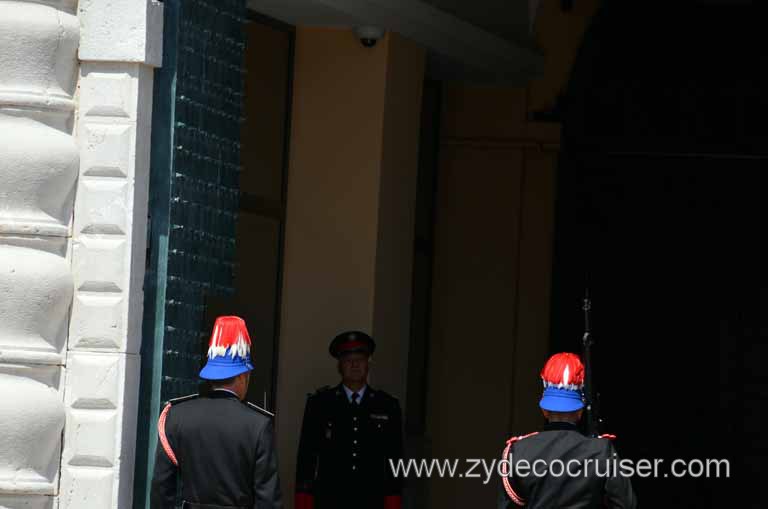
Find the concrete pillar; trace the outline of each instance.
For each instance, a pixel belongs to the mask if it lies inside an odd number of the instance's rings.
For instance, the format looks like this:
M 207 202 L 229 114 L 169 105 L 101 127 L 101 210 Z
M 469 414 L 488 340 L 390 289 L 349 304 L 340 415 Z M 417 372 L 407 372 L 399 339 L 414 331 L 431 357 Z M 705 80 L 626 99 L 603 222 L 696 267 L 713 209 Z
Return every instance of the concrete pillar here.
M 410 316 L 414 215 L 421 95 L 423 80 L 424 50 L 392 33 L 372 48 L 364 48 L 350 30 L 298 29 L 296 38 L 293 110 L 289 176 L 278 381 L 277 424 L 281 470 L 287 500 L 292 498 L 295 472 L 295 456 L 306 394 L 319 386 L 338 383 L 335 362 L 326 351 L 330 340 L 336 333 L 352 328 L 371 332 L 378 344 L 371 375 L 371 384 L 403 399 L 405 392 Z

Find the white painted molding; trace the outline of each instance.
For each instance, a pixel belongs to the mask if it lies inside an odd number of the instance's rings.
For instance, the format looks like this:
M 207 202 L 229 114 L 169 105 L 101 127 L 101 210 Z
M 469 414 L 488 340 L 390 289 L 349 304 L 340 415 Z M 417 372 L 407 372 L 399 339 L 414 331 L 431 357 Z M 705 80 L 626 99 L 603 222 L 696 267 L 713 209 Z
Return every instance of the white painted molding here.
M 67 424 L 62 457 L 61 491 L 59 503 L 61 508 L 94 509 L 131 507 L 135 444 L 136 412 L 139 372 L 139 356 L 132 355 L 70 351 L 67 362 L 69 374 L 66 385 Z
M 70 330 L 70 349 L 88 351 L 109 351 L 138 354 L 140 346 L 140 329 L 143 295 L 142 291 L 146 237 L 153 72 L 151 67 L 130 63 L 105 63 L 83 62 L 81 69 L 80 117 L 78 121 L 81 163 L 73 230 L 73 268 L 76 291 Z
M 133 483 L 138 395 L 148 199 L 149 165 L 154 66 L 160 63 L 159 54 L 162 35 L 162 5 L 144 0 L 105 2 L 81 0 L 79 11 L 83 21 L 83 40 L 81 44 L 80 89 L 77 125 L 80 165 L 72 233 L 72 268 L 75 287 L 70 326 L 67 362 L 65 447 L 62 456 L 60 509 L 126 509 L 132 506 Z M 128 36 L 118 45 L 111 41 Z
M 112 0 L 108 2 L 101 0 L 79 0 L 78 13 L 82 30 L 79 57 L 82 61 L 98 61 L 127 62 L 144 64 L 153 67 L 161 67 L 162 60 L 163 3 L 153 0 Z

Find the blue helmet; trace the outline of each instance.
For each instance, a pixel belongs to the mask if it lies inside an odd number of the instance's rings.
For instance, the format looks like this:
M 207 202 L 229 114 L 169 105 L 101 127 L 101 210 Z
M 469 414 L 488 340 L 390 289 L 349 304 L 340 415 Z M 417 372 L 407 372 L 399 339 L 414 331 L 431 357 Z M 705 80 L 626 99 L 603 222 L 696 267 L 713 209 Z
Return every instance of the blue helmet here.
M 544 386 L 543 394 L 539 404 L 540 408 L 549 411 L 567 413 L 579 410 L 584 407 L 583 395 L 584 377 L 584 367 L 578 355 L 571 353 L 558 353 L 550 357 L 542 370 L 541 375 Z
M 230 378 L 253 369 L 251 358 L 251 341 L 244 320 L 236 316 L 221 316 L 216 319 L 210 339 L 206 363 L 199 374 L 200 378 L 208 380 L 221 380 Z

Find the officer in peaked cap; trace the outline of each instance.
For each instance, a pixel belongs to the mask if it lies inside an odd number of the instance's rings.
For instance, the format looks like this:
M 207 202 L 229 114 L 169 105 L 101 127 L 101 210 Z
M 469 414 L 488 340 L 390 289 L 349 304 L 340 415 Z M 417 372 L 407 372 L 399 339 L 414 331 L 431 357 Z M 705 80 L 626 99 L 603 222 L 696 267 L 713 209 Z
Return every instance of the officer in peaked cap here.
M 295 505 L 296 509 L 399 509 L 401 505 L 401 480 L 393 475 L 389 461 L 397 461 L 402 458 L 401 408 L 397 399 L 367 384 L 369 360 L 377 345 L 369 335 L 359 331 L 350 331 L 338 335 L 330 343 L 329 352 L 337 361 L 341 382 L 334 387 L 321 388 L 307 399 L 301 433 L 297 463 Z
M 247 390 L 250 372 L 253 368 L 250 355 L 251 343 L 244 321 L 240 317 L 224 316 L 216 320 L 210 340 L 207 361 L 200 373 L 200 378 L 210 381 L 213 390 L 206 396 L 192 395 L 170 401 L 163 409 L 158 424 L 159 440 L 151 489 L 151 509 L 172 509 L 178 507 L 177 494 L 177 480 L 181 482 L 182 507 L 186 509 L 274 509 L 282 507 L 277 463 L 273 445 L 272 414 L 244 400 Z
M 615 437 L 611 434 L 593 438 L 582 435 L 577 428 L 583 409 L 584 366 L 577 355 L 570 353 L 558 353 L 549 358 L 541 373 L 544 389 L 539 405 L 548 422 L 541 431 L 508 439 L 501 458 L 502 480 L 497 507 L 504 509 L 525 506 L 531 509 L 547 509 L 565 507 L 576 509 L 627 509 L 636 507 L 636 500 L 629 478 L 623 476 L 611 465 L 618 465 L 618 458 L 611 442 Z

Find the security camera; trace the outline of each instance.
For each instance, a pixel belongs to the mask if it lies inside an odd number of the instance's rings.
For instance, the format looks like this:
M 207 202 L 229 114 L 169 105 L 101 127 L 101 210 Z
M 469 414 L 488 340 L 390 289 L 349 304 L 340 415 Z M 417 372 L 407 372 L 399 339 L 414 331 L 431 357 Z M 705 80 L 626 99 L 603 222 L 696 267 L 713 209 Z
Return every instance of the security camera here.
M 382 38 L 385 32 L 383 28 L 372 26 L 359 26 L 354 28 L 355 35 L 359 38 L 362 45 L 369 48 L 375 46 L 378 40 Z

